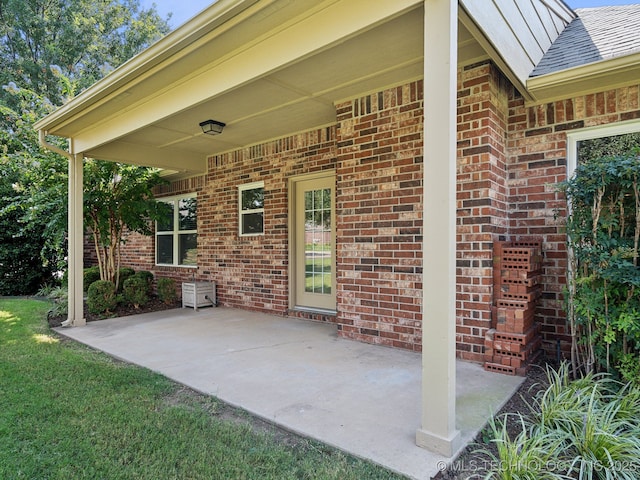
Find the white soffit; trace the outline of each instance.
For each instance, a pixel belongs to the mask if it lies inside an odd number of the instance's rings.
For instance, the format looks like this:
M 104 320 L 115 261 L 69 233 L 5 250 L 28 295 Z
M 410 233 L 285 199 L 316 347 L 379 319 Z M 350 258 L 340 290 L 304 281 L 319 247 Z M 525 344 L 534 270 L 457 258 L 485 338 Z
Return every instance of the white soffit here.
M 144 52 L 110 76 L 102 80 L 61 109 L 38 123 L 37 127 L 56 135 L 70 137 L 75 150 L 96 158 L 161 167 L 189 174 L 205 171 L 207 156 L 335 123 L 335 102 L 423 78 L 424 13 L 422 0 L 324 0 L 296 0 L 222 1 L 218 3 L 226 16 L 215 15 L 215 4 L 183 26 L 188 32 L 197 31 L 188 42 L 179 35 L 169 42 L 167 37 L 163 48 Z M 461 64 L 487 58 L 487 53 L 467 30 L 460 24 L 459 51 Z M 222 134 L 214 137 L 202 134 L 198 123 L 209 118 L 225 122 L 227 126 Z M 215 24 L 209 31 L 205 24 L 207 19 Z

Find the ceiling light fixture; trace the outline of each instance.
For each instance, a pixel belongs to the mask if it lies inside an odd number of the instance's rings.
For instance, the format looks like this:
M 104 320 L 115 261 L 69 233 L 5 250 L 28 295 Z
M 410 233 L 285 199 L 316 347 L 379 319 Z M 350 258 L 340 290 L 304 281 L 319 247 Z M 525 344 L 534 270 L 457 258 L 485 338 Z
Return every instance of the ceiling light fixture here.
M 199 124 L 202 129 L 203 133 L 210 135 L 217 135 L 222 133 L 223 129 L 226 125 L 225 123 L 209 119 L 209 120 L 204 121 Z

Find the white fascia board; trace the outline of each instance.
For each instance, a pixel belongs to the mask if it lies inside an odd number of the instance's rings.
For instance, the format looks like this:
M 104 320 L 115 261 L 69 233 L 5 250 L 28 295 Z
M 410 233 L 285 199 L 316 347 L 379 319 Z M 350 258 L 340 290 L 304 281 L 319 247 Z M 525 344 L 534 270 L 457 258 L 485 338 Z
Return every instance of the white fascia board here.
M 640 76 L 640 51 L 632 54 L 591 63 L 528 79 L 526 86 L 533 99 L 537 103 L 547 102 L 620 87 L 629 84 L 637 83 Z
M 149 71 L 170 57 L 186 53 L 185 49 L 212 30 L 223 24 L 236 16 L 260 0 L 219 0 L 200 14 L 167 35 L 142 52 L 132 58 L 82 92 L 70 101 L 34 124 L 36 130 L 49 131 L 73 116 L 99 102 L 131 82 L 142 77 Z
M 73 135 L 74 152 L 86 151 L 181 111 L 265 76 L 287 65 L 308 57 L 348 38 L 358 32 L 372 27 L 387 19 L 392 18 L 422 3 L 421 0 L 395 0 L 391 2 L 383 0 L 335 0 L 320 3 L 318 8 L 281 26 L 278 30 L 261 36 L 243 48 L 217 58 L 210 64 L 186 78 L 177 78 L 163 90 L 153 94 L 100 122 L 88 125 L 82 130 Z M 75 115 L 81 116 L 83 108 L 91 108 L 88 101 L 75 105 Z M 47 129 L 47 125 L 55 123 L 48 117 L 35 126 L 40 129 Z M 125 79 L 119 90 L 126 90 L 126 81 L 137 81 L 139 75 Z

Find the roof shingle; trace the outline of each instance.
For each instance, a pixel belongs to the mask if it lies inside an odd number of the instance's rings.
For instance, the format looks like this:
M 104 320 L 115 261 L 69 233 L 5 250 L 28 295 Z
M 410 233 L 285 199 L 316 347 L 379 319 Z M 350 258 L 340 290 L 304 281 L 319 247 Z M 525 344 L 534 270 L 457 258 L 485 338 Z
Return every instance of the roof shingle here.
M 529 76 L 535 77 L 599 61 L 627 55 L 640 51 L 640 4 L 576 9 L 577 18 L 570 23 L 551 46 Z

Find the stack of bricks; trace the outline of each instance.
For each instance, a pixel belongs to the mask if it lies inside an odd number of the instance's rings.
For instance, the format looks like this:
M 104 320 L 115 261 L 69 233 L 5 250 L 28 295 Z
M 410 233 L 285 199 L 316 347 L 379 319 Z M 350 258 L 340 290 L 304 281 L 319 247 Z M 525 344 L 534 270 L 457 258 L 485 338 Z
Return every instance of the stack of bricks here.
M 525 375 L 540 351 L 541 341 L 539 326 L 534 320 L 536 304 L 542 287 L 540 283 L 542 263 L 541 241 L 515 241 L 513 242 L 494 242 L 494 287 L 493 328 L 488 331 L 485 338 L 485 370 L 514 375 Z

